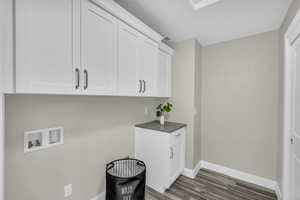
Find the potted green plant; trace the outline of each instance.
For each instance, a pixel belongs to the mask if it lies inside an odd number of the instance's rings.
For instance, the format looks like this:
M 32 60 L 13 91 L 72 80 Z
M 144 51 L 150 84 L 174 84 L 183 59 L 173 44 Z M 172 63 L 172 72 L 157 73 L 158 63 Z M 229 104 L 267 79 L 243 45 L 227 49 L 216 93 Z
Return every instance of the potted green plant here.
M 165 124 L 165 113 L 167 113 L 171 112 L 173 105 L 171 103 L 167 102 L 166 104 L 159 104 L 156 109 L 156 116 L 159 117 L 160 117 L 160 124 L 163 125 Z

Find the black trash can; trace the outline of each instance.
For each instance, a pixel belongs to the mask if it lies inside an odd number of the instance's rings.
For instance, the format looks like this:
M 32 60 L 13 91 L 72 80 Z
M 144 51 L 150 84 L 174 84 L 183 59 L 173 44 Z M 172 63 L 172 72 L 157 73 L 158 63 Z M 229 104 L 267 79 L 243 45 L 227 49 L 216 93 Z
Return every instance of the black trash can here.
M 146 171 L 146 166 L 144 162 L 139 160 L 133 159 L 127 158 L 129 159 L 124 159 L 116 160 L 106 165 L 106 200 L 145 200 Z

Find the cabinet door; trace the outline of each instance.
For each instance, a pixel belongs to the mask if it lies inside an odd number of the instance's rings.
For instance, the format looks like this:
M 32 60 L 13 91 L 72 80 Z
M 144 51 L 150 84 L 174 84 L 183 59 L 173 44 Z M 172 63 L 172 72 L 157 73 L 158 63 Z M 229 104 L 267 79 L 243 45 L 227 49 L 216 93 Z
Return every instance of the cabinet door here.
M 119 25 L 119 30 L 118 53 L 118 58 L 119 56 L 118 63 L 118 95 L 129 96 L 135 96 L 140 93 L 142 89 L 141 87 L 142 82 L 138 78 L 138 55 L 139 39 L 140 33 L 139 33 L 124 23 L 120 22 Z
M 84 0 L 82 6 L 82 76 L 83 94 L 100 95 L 112 95 L 115 93 L 116 85 L 117 42 L 117 20 L 111 15 L 96 5 L 89 2 L 90 1 Z
M 185 130 L 184 128 L 175 132 L 170 135 L 170 161 L 170 165 L 169 178 L 167 187 L 169 187 L 178 177 L 182 172 L 184 168 L 185 160 Z
M 171 172 L 170 170 L 171 175 L 170 178 L 172 179 L 177 176 L 180 170 L 181 165 L 180 162 L 181 156 L 180 151 L 181 153 L 181 133 L 174 133 L 174 135 L 172 135 L 171 144 Z
M 76 63 L 73 64 L 73 0 L 15 0 L 15 13 L 16 61 L 16 92 L 21 93 L 39 93 L 60 94 L 73 93 L 75 90 L 75 86 L 74 76 Z
M 169 155 L 170 157 L 169 150 L 169 135 L 161 132 L 154 131 L 149 129 L 135 128 L 135 158 L 144 161 L 147 167 L 147 171 L 146 175 L 147 175 L 146 181 L 148 186 L 160 192 L 164 192 L 166 185 L 168 181 L 169 173 L 168 175 L 169 169 Z
M 171 97 L 171 55 L 168 54 L 162 51 L 159 51 L 159 60 L 157 77 L 158 77 L 157 87 L 158 95 L 161 97 Z
M 157 91 L 156 87 L 157 83 L 157 78 L 156 73 L 157 75 L 158 61 L 158 44 L 151 40 L 143 36 L 141 38 L 139 56 L 139 76 L 140 78 L 143 82 L 142 92 L 142 96 L 157 96 Z

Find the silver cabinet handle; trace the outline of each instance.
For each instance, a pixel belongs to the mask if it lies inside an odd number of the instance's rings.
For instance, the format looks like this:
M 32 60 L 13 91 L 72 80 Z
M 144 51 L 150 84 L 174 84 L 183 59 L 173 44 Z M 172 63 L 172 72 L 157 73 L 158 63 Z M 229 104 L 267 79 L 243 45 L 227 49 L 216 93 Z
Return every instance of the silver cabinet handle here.
M 84 72 L 85 80 L 84 90 L 86 90 L 88 87 L 88 72 L 85 68 Z
M 178 133 L 174 136 L 178 137 L 181 136 L 181 133 Z
M 143 84 L 144 82 L 143 87 L 144 85 L 143 93 L 147 92 L 146 91 L 146 82 L 147 81 L 143 80 Z
M 78 68 L 75 69 L 76 77 L 76 84 L 75 88 L 76 90 L 79 89 L 80 83 L 80 72 Z
M 170 159 L 173 160 L 174 156 L 174 151 L 173 147 L 170 147 Z
M 139 80 L 139 93 L 143 92 L 142 91 L 142 80 Z

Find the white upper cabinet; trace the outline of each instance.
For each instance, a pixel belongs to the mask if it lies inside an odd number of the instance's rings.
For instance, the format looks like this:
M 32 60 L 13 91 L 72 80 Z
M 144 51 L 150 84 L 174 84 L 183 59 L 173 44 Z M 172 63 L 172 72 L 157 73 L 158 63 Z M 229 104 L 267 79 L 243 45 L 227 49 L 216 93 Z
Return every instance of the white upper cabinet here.
M 58 94 L 101 95 L 136 96 L 170 97 L 170 56 L 159 52 L 159 47 L 162 37 L 113 1 L 107 0 L 15 0 L 15 66 L 10 70 L 4 70 L 10 73 L 5 77 L 12 77 L 9 85 L 15 85 L 15 93 Z
M 118 95 L 123 96 L 121 95 L 128 96 L 136 96 L 142 92 L 142 83 L 140 79 L 138 79 L 138 62 L 139 40 L 140 34 L 136 30 L 121 22 L 119 24 L 119 31 L 118 60 Z
M 158 96 L 163 97 L 171 97 L 171 65 L 172 59 L 171 55 L 161 50 L 159 52 L 159 60 L 157 78 L 158 76 L 158 82 L 157 86 Z
M 16 92 L 21 93 L 37 93 L 68 94 L 74 92 L 74 76 L 75 70 L 73 66 L 73 46 L 72 42 L 73 34 L 73 0 L 15 0 L 15 35 L 16 39 L 15 48 L 16 55 L 15 60 L 16 70 L 15 68 L 16 78 Z
M 82 78 L 83 92 L 92 95 L 111 95 L 115 94 L 116 87 L 117 69 L 117 19 L 103 10 L 98 6 L 88 1 L 84 1 L 82 8 Z
M 119 95 L 132 96 L 159 96 L 157 88 L 158 78 L 157 74 L 158 62 L 158 44 L 125 24 L 121 22 L 119 29 L 119 56 L 118 87 Z
M 140 78 L 142 81 L 142 96 L 158 96 L 156 88 L 157 84 L 157 76 L 156 76 L 158 65 L 158 44 L 144 36 L 140 39 L 139 60 L 138 64 L 139 66 L 139 74 Z

